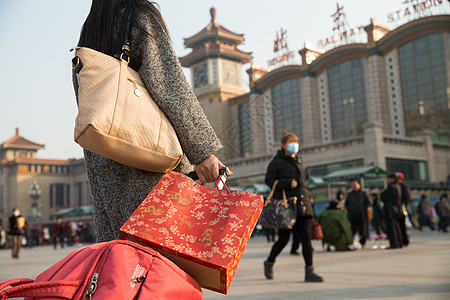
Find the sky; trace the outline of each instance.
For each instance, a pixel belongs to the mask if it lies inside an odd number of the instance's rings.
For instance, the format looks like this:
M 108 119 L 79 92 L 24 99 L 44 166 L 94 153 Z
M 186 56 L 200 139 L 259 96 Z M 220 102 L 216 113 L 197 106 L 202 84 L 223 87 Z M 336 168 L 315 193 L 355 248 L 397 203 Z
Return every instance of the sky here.
M 71 59 L 73 55 L 68 50 L 77 44 L 81 27 L 89 11 L 91 0 L 7 0 L 0 0 L 0 144 L 14 136 L 16 126 L 20 131 L 20 135 L 34 142 L 45 145 L 45 149 L 38 151 L 39 158 L 65 159 L 82 157 L 82 150 L 73 140 L 73 128 L 77 110 L 71 78 Z M 403 17 L 406 6 L 405 0 L 323 0 L 318 1 L 294 0 L 269 1 L 265 0 L 165 0 L 157 2 L 167 24 L 177 56 L 187 55 L 191 50 L 184 47 L 183 38 L 190 37 L 210 23 L 210 8 L 215 7 L 217 11 L 216 19 L 219 24 L 234 32 L 244 34 L 245 42 L 238 49 L 252 53 L 254 63 L 267 68 L 267 61 L 275 57 L 273 50 L 276 34 L 282 28 L 287 31 L 287 44 L 290 50 L 296 53 L 296 61 L 301 62 L 297 52 L 303 48 L 306 41 L 310 41 L 313 45 L 333 35 L 333 20 L 331 16 L 337 9 L 337 1 L 345 14 L 348 28 L 368 25 L 371 18 L 390 29 L 394 29 L 408 21 L 408 17 Z M 442 4 L 432 9 L 433 14 L 450 14 L 450 3 L 445 0 Z M 365 42 L 365 34 L 354 37 L 353 42 Z M 248 83 L 248 79 L 243 73 L 243 81 Z M 189 70 L 185 74 L 189 77 Z M 243 69 L 248 69 L 248 64 Z

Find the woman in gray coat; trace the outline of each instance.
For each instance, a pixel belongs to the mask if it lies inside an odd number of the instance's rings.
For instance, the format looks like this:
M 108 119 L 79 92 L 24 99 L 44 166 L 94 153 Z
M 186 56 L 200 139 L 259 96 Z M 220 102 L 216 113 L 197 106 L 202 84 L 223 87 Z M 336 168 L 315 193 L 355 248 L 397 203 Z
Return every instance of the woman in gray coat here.
M 130 67 L 138 72 L 152 97 L 169 118 L 177 134 L 184 153 L 182 160 L 174 171 L 185 173 L 192 171 L 192 165 L 196 166 L 195 170 L 201 181 L 212 182 L 218 178 L 219 167 L 224 165 L 213 155 L 222 147 L 186 79 L 172 45 L 165 25 L 160 13 L 152 3 L 145 0 L 93 0 L 90 12 L 83 26 L 78 46 L 90 48 L 119 58 L 126 36 L 130 43 Z M 84 154 L 86 167 L 93 200 L 95 224 L 99 243 L 119 238 L 119 229 L 131 215 L 164 174 L 150 172 L 123 165 L 109 159 L 85 150 Z M 78 87 L 76 72 L 80 71 L 75 69 L 73 73 L 74 86 L 77 97 Z

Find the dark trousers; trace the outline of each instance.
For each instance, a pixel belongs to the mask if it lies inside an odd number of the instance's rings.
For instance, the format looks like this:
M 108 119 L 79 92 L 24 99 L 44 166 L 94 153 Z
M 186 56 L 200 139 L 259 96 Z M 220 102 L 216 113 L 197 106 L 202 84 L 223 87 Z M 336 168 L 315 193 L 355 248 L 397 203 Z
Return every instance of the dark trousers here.
M 386 233 L 386 231 L 384 227 L 384 222 L 382 218 L 380 217 L 374 217 L 372 220 L 372 225 L 378 236 L 383 232 Z
M 445 217 L 441 216 L 439 220 L 438 227 L 439 230 L 447 231 L 447 228 L 449 224 L 450 217 Z
M 422 227 L 425 226 L 429 226 L 431 230 L 435 230 L 435 226 L 430 216 L 428 215 L 423 215 L 419 216 L 419 230 L 422 230 Z
M 388 238 L 390 242 L 390 247 L 393 248 L 399 248 L 403 246 L 401 227 L 400 229 L 399 219 L 395 218 L 386 218 L 386 226 Z
M 53 238 L 53 245 L 56 250 L 57 246 L 58 241 L 59 242 L 61 246 L 61 248 L 64 248 L 64 236 L 56 236 L 54 237 Z
M 313 266 L 312 251 L 311 239 L 310 218 L 298 218 L 292 230 L 294 230 L 298 232 L 302 246 L 302 252 L 306 266 Z M 278 239 L 273 246 L 267 261 L 271 262 L 275 262 L 276 257 L 278 256 L 287 244 L 290 236 L 291 230 L 285 229 L 278 229 Z
M 360 241 L 361 245 L 365 245 L 366 241 L 366 237 L 367 235 L 366 230 L 367 226 L 367 222 L 363 214 L 361 212 L 361 215 L 349 215 L 348 217 L 351 227 L 353 237 L 357 231 L 358 232 L 360 237 Z

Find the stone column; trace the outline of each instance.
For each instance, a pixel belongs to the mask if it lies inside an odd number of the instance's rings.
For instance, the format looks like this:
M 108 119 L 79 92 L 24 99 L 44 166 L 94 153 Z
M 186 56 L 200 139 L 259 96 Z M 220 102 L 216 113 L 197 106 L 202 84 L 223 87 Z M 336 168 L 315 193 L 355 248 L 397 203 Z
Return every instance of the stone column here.
M 434 170 L 435 164 L 435 158 L 433 146 L 432 136 L 432 132 L 429 130 L 423 130 L 422 134 L 418 134 L 423 140 L 425 144 L 426 153 L 427 161 L 427 169 L 428 181 L 432 182 L 436 182 L 437 180 L 436 175 Z
M 302 122 L 303 134 L 301 138 L 304 142 L 304 146 L 311 146 L 319 144 L 322 142 L 320 106 L 319 101 L 318 88 L 317 83 L 317 79 L 312 76 L 306 76 L 300 79 L 301 95 Z
M 365 152 L 364 161 L 364 165 L 368 165 L 372 164 L 386 170 L 386 162 L 385 155 L 386 151 L 384 146 L 383 135 L 383 127 L 381 123 L 375 122 L 368 122 L 363 125 L 364 131 L 364 146 Z

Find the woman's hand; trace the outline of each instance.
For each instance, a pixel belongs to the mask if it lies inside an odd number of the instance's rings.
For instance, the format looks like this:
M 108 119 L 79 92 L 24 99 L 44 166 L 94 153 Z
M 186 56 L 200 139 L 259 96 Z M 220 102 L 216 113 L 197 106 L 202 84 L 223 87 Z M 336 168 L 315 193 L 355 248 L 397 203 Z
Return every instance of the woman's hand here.
M 213 182 L 217 180 L 219 176 L 219 168 L 221 167 L 225 167 L 225 165 L 220 162 L 215 156 L 216 155 L 211 154 L 211 155 L 196 165 L 195 170 L 201 182 L 206 183 Z
M 292 179 L 291 185 L 291 189 L 295 189 L 298 185 L 298 182 L 294 179 L 293 181 Z

